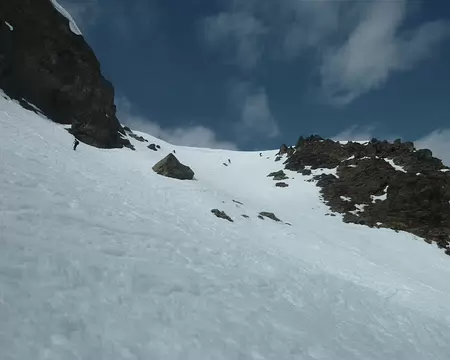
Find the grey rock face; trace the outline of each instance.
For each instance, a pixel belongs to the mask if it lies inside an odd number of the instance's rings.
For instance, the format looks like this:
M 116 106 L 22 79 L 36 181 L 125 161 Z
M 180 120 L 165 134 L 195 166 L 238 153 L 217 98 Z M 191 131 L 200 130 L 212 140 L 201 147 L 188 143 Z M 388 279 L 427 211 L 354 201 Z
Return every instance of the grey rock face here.
M 26 107 L 27 102 L 36 106 L 50 119 L 58 123 L 72 125 L 70 132 L 83 142 L 100 148 L 117 148 L 125 146 L 130 143 L 124 136 L 124 131 L 116 116 L 116 108 L 114 102 L 114 87 L 102 75 L 99 62 L 91 49 L 82 36 L 74 34 L 70 29 L 68 20 L 55 9 L 49 0 L 0 0 L 0 86 L 8 96 L 19 101 Z M 5 22 L 13 26 L 12 31 Z

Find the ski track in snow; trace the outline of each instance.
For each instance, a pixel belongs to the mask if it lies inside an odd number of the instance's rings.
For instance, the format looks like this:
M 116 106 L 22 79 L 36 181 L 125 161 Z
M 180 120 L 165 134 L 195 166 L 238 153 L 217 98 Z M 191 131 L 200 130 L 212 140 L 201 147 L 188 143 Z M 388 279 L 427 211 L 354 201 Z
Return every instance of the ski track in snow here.
M 448 359 L 450 355 L 450 259 L 438 249 L 409 234 L 342 223 L 341 216 L 325 217 L 329 209 L 319 201 L 319 190 L 303 176 L 287 169 L 289 188 L 279 189 L 267 174 L 282 168 L 282 164 L 273 161 L 276 151 L 246 152 L 189 148 L 170 145 L 148 135 L 136 132 L 163 148 L 157 152 L 148 150 L 145 144 L 131 139 L 137 150 L 100 150 L 80 144 L 76 152 L 72 150 L 72 137 L 64 128 L 22 108 L 14 102 L 0 97 L 0 247 L 0 349 L 4 360 L 29 359 L 286 359 L 401 360 Z M 174 149 L 180 161 L 192 167 L 196 174 L 196 181 L 180 181 L 157 176 L 150 167 Z M 259 211 L 270 211 L 293 226 L 257 219 Z M 209 212 L 213 207 L 223 210 L 236 221 L 232 223 L 216 218 Z M 233 161 L 227 168 L 221 164 L 229 158 Z

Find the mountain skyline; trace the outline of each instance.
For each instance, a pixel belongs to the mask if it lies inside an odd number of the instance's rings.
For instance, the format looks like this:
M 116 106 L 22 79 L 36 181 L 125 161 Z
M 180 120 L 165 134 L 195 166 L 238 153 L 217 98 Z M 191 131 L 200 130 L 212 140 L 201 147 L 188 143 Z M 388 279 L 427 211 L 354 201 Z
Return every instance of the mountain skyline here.
M 439 149 L 450 142 L 449 119 L 450 105 L 447 99 L 450 89 L 449 5 L 443 2 L 377 1 L 233 1 L 189 2 L 149 0 L 132 0 L 125 3 L 115 0 L 62 0 L 62 4 L 70 11 L 101 61 L 104 73 L 115 85 L 118 108 L 123 122 L 134 123 L 142 129 L 180 144 L 247 149 L 277 148 L 281 142 L 294 144 L 298 136 L 317 133 L 325 137 L 336 137 L 363 140 L 372 137 L 387 139 L 401 138 L 414 141 L 428 136 L 426 144 L 442 158 L 445 152 Z

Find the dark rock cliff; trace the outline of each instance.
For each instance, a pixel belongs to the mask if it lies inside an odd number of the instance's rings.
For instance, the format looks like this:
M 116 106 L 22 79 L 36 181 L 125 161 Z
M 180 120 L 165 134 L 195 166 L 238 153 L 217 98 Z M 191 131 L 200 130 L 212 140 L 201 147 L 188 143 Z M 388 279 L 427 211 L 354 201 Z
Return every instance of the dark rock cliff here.
M 94 146 L 104 148 L 117 148 L 128 144 L 128 140 L 122 139 L 123 130 L 116 116 L 116 108 L 114 104 L 114 90 L 112 85 L 102 76 L 99 63 L 95 55 L 82 36 L 76 34 L 71 31 L 68 20 L 56 10 L 50 0 L 1 0 L 0 5 L 0 87 L 10 97 L 19 100 L 25 107 L 28 102 L 36 106 L 50 119 L 58 123 L 72 125 L 71 131 L 79 140 Z
M 442 164 L 441 160 L 433 157 L 431 151 L 426 149 L 416 150 L 413 143 L 397 140 L 393 143 L 374 139 L 364 144 L 352 142 L 344 144 L 316 136 L 300 138 L 295 151 L 285 162 L 287 169 L 304 173 L 316 169 L 335 169 L 332 174 L 315 175 L 312 179 L 320 187 L 324 199 L 333 211 L 344 214 L 344 221 L 375 227 L 383 227 L 410 232 L 423 238 L 427 241 L 436 243 L 450 255 L 450 169 Z

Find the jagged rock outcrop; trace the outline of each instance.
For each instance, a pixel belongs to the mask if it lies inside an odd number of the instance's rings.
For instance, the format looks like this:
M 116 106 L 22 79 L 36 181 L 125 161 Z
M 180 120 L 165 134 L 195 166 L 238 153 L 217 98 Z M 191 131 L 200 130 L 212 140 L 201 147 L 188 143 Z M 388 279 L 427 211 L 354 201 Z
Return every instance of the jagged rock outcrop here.
M 450 169 L 444 166 L 440 160 L 432 156 L 432 152 L 426 149 L 416 150 L 413 143 L 397 140 L 393 143 L 373 139 L 363 144 L 352 142 L 344 144 L 316 136 L 300 139 L 296 151 L 285 163 L 287 169 L 304 173 L 313 169 L 333 169 L 331 173 L 313 176 L 321 190 L 324 199 L 333 211 L 345 214 L 344 221 L 376 227 L 383 227 L 410 232 L 423 238 L 430 242 L 435 242 L 450 254 Z
M 68 19 L 55 9 L 50 0 L 6 0 L 0 2 L 0 87 L 10 97 L 18 100 L 25 106 L 30 103 L 39 108 L 42 113 L 55 122 L 72 125 L 70 130 L 79 140 L 94 146 L 104 148 L 116 148 L 126 146 L 130 143 L 124 136 L 124 132 L 116 116 L 116 108 L 114 104 L 114 88 L 101 74 L 100 65 L 96 57 L 81 35 L 72 32 Z
M 282 155 L 287 154 L 288 150 L 288 148 L 286 144 L 282 144 L 280 147 L 279 152 L 278 151 L 277 155 Z
M 183 180 L 192 180 L 194 176 L 194 173 L 191 168 L 179 162 L 177 158 L 171 153 L 168 155 L 153 166 L 153 170 L 160 175 L 164 176 L 178 179 Z

